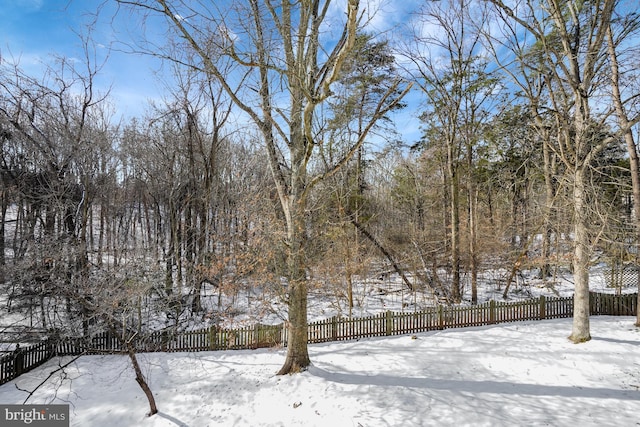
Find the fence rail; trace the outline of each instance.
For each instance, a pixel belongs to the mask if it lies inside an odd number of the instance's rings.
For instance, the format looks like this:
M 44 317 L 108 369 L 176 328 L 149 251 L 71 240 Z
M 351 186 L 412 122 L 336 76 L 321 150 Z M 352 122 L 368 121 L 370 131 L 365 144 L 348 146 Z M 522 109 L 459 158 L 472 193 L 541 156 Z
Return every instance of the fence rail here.
M 488 325 L 518 321 L 564 318 L 573 316 L 573 297 L 546 297 L 536 299 L 514 302 L 493 301 L 469 307 L 453 306 L 435 306 L 419 312 L 399 313 L 389 311 L 367 317 L 353 318 L 334 317 L 308 324 L 308 343 L 315 343 L 350 340 L 371 337 L 399 335 L 446 329 Z M 216 350 L 252 349 L 285 345 L 287 341 L 287 328 L 282 325 L 266 325 L 258 324 L 252 327 L 229 329 L 214 327 L 199 330 L 174 332 L 155 332 L 137 340 L 135 344 L 136 351 L 145 352 L 209 351 Z M 122 340 L 107 331 L 88 338 L 66 338 L 61 340 L 47 339 L 35 345 L 19 349 L 0 358 L 0 385 L 5 383 L 38 366 L 55 356 L 87 354 L 111 354 L 127 351 Z M 637 312 L 637 294 L 614 295 L 610 294 L 590 293 L 590 315 L 603 315 L 635 316 Z

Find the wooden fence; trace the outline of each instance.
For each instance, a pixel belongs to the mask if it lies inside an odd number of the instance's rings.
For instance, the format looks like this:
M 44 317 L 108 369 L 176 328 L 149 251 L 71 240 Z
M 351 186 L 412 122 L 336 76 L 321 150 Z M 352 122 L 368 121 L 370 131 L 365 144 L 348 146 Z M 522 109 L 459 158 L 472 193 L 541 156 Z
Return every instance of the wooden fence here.
M 398 335 L 445 329 L 488 325 L 509 322 L 573 317 L 573 297 L 542 297 L 528 301 L 508 302 L 490 301 L 486 303 L 473 306 L 435 306 L 419 312 L 405 313 L 386 312 L 364 318 L 342 318 L 338 317 L 310 323 L 308 329 L 310 343 L 315 343 L 356 339 L 367 337 Z M 637 305 L 637 294 L 617 295 L 590 293 L 590 311 L 592 315 L 636 315 Z
M 55 346 L 48 339 L 41 342 L 24 348 L 18 348 L 11 354 L 3 356 L 0 360 L 0 384 L 3 384 L 41 365 L 49 360 L 56 355 Z
M 473 306 L 435 306 L 419 312 L 399 313 L 389 311 L 367 317 L 353 318 L 333 317 L 325 320 L 308 323 L 308 343 L 316 343 L 349 340 L 371 337 L 409 334 L 435 330 L 489 325 L 508 322 L 572 317 L 573 313 L 573 297 L 545 297 L 515 302 L 503 302 L 493 301 Z M 282 325 L 258 325 L 237 329 L 226 329 L 214 327 L 191 331 L 168 331 L 156 332 L 137 340 L 134 345 L 139 352 L 209 351 L 216 350 L 251 349 L 287 345 L 287 329 Z M 38 366 L 55 356 L 87 354 L 112 354 L 125 352 L 122 340 L 105 331 L 90 338 L 68 338 L 60 340 L 50 339 L 29 347 L 23 348 L 0 358 L 0 385 Z M 590 315 L 608 315 L 635 316 L 637 311 L 637 294 L 618 295 L 590 293 Z

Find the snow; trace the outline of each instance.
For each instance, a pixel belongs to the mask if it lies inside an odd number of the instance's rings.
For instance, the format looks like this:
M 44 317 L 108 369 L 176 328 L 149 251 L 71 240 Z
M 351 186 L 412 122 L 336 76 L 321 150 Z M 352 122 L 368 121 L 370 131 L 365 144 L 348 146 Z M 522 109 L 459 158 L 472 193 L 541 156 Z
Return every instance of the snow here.
M 354 277 L 354 285 L 353 292 L 355 305 L 352 311 L 352 317 L 367 317 L 389 310 L 400 313 L 420 311 L 445 302 L 434 299 L 432 290 L 426 287 L 415 292 L 410 292 L 397 273 L 391 273 L 382 280 L 370 277 Z M 202 296 L 202 304 L 208 314 L 205 318 L 216 321 L 218 325 L 227 328 L 241 328 L 257 324 L 279 324 L 287 319 L 288 306 L 277 297 L 262 295 L 258 292 L 242 293 L 238 296 L 222 295 L 221 305 L 224 309 L 218 310 L 218 292 L 206 286 Z M 573 275 L 567 268 L 561 268 L 554 273 L 554 277 L 542 280 L 537 277 L 538 273 L 537 269 L 522 270 L 511 285 L 507 301 L 536 299 L 541 296 L 550 297 L 571 297 L 574 293 Z M 349 317 L 346 294 L 346 284 L 338 285 L 320 282 L 318 286 L 309 290 L 308 317 L 310 322 L 323 320 L 335 316 Z M 637 284 L 635 269 L 623 286 L 617 287 L 611 286 L 611 267 L 602 262 L 591 267 L 589 287 L 591 292 L 606 293 L 637 293 Z M 482 303 L 491 300 L 504 301 L 503 297 L 504 285 L 511 272 L 504 269 L 490 269 L 479 274 L 478 301 Z M 182 322 L 191 329 L 207 328 L 212 325 L 196 317 L 192 317 Z M 461 278 L 464 284 L 462 305 L 471 305 L 471 293 L 468 276 Z M 412 275 L 407 273 L 410 281 L 414 282 Z
M 404 336 L 312 345 L 309 349 L 313 365 L 304 373 L 287 376 L 274 375 L 284 361 L 285 348 L 244 351 L 140 354 L 139 359 L 154 391 L 160 413 L 147 418 L 148 404 L 134 377 L 128 358 L 116 355 L 81 357 L 35 392 L 27 403 L 70 403 L 71 426 L 203 427 L 208 426 L 319 426 L 342 427 L 459 425 L 488 426 L 636 426 L 640 417 L 640 330 L 633 325 L 635 317 L 591 317 L 592 341 L 573 345 L 567 338 L 571 329 L 571 319 L 511 323 L 485 327 L 447 330 Z M 28 395 L 50 372 L 70 359 L 54 360 L 0 387 L 0 403 L 22 403 Z

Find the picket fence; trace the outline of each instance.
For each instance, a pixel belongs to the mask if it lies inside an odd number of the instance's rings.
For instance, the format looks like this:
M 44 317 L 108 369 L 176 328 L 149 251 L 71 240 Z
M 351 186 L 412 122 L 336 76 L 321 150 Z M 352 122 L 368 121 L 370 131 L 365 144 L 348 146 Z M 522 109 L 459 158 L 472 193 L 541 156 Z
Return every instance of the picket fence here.
M 308 343 L 317 343 L 358 339 L 362 338 L 408 334 L 444 329 L 491 325 L 508 322 L 564 318 L 573 316 L 573 297 L 546 297 L 542 296 L 536 299 L 513 302 L 492 301 L 474 306 L 436 306 L 418 312 L 402 313 L 388 311 L 373 316 L 354 318 L 334 317 L 308 324 Z M 226 329 L 215 327 L 190 331 L 163 331 L 150 334 L 135 341 L 136 352 L 166 352 L 252 349 L 285 345 L 287 341 L 287 328 L 283 325 L 257 325 L 251 327 L 235 329 Z M 126 349 L 121 338 L 105 331 L 88 339 L 84 338 L 47 339 L 37 344 L 17 350 L 0 358 L 0 385 L 40 365 L 55 356 L 124 353 Z M 610 294 L 590 293 L 590 315 L 636 316 L 637 311 L 637 294 L 614 295 Z

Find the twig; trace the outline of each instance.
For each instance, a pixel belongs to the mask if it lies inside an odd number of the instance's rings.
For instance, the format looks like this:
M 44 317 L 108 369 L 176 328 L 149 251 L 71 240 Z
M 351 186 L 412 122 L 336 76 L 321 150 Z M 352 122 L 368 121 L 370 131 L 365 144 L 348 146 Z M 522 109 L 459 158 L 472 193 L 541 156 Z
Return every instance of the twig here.
M 61 365 L 56 369 L 50 372 L 48 376 L 41 382 L 30 392 L 26 390 L 19 388 L 17 384 L 15 384 L 16 389 L 20 391 L 29 393 L 23 402 L 25 405 L 27 402 L 37 390 L 41 387 L 56 373 L 63 370 L 68 366 L 74 362 L 79 358 L 84 355 L 84 351 L 83 353 L 75 357 L 71 360 L 63 365 Z

